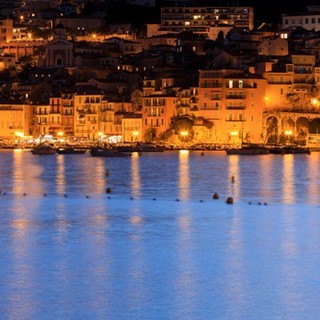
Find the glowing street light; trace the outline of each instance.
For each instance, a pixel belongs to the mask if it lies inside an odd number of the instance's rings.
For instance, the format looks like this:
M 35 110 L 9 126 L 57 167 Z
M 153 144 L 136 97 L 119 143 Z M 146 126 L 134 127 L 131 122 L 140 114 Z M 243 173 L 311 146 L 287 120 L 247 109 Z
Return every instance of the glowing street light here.
M 138 131 L 133 131 L 132 134 L 134 142 L 135 141 L 137 141 L 139 133 Z
M 291 131 L 293 130 L 285 130 L 285 135 L 287 136 L 291 136 L 293 132 Z
M 104 135 L 104 133 L 102 132 L 98 132 L 98 140 L 102 140 L 102 138 Z
M 311 99 L 311 101 L 312 105 L 316 107 L 318 104 L 318 99 L 315 98 Z
M 284 134 L 285 134 L 286 138 L 286 142 L 288 145 L 291 141 L 292 135 L 293 135 L 293 131 L 291 130 L 285 130 Z
M 58 140 L 61 144 L 62 143 L 64 142 L 63 135 L 64 137 L 64 132 L 63 131 L 59 131 L 57 132 Z
M 180 134 L 183 138 L 184 136 L 184 138 L 188 136 L 189 132 L 187 131 L 181 131 Z
M 23 132 L 17 131 L 14 132 L 14 133 L 17 138 L 23 138 L 24 136 Z

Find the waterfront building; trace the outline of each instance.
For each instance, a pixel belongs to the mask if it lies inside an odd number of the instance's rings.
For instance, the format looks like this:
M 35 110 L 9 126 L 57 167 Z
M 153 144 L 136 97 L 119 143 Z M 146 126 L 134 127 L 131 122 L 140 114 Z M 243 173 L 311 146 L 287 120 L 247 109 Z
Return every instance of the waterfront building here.
M 142 121 L 142 117 L 141 113 L 132 113 L 132 112 L 124 115 L 122 119 L 122 141 L 126 143 L 126 142 L 133 143 L 142 141 L 143 137 Z
M 199 70 L 199 116 L 211 121 L 214 125 L 215 137 L 216 142 L 227 143 L 240 143 L 241 140 L 248 142 L 260 143 L 263 132 L 263 112 L 265 109 L 265 99 L 266 81 L 263 77 L 253 74 L 249 74 L 237 69 L 214 69 L 210 70 Z
M 89 87 L 82 87 L 84 88 L 79 88 L 78 92 L 74 96 L 74 136 L 78 138 L 84 138 L 92 141 L 98 139 L 99 135 L 99 118 L 101 107 L 101 102 L 103 95 L 101 91 L 95 88 Z
M 177 97 L 173 94 L 153 94 L 142 98 L 142 123 L 143 141 L 151 141 L 157 137 L 160 138 L 163 133 L 170 127 L 171 119 L 176 113 Z
M 101 101 L 101 109 L 99 117 L 99 134 L 107 137 L 118 136 L 123 135 L 123 119 L 128 112 L 132 111 L 132 106 L 131 102 L 127 101 L 122 101 L 121 99 L 117 99 L 110 94 L 108 96 L 104 96 Z M 140 127 L 134 130 L 138 130 L 141 133 Z
M 1 96 L 0 103 L 0 137 L 9 139 L 16 138 L 20 138 L 26 136 L 30 136 L 32 128 L 32 109 L 30 105 L 21 102 L 17 100 L 7 99 Z

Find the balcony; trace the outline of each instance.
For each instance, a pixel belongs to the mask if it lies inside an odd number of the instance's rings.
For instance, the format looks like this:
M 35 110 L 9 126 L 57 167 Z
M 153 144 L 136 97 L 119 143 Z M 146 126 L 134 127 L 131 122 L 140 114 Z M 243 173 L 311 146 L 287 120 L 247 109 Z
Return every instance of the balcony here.
M 230 105 L 226 106 L 226 109 L 229 110 L 245 110 L 246 108 L 246 106 L 233 106 Z
M 245 95 L 231 94 L 227 94 L 226 97 L 226 99 L 236 99 L 234 100 L 241 99 L 245 99 L 246 97 Z

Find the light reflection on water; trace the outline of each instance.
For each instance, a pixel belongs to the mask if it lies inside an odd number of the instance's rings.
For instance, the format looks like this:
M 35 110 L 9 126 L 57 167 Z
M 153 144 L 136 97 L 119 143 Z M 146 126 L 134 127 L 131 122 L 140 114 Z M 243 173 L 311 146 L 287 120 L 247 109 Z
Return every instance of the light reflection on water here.
M 0 196 L 0 295 L 0 309 L 5 319 L 213 319 L 315 319 L 320 311 L 318 301 L 320 294 L 317 284 L 320 274 L 319 232 L 320 220 L 317 208 L 319 187 L 319 154 L 288 156 L 269 155 L 258 157 L 228 157 L 222 152 L 166 152 L 162 154 L 137 154 L 131 158 L 111 159 L 93 158 L 88 155 L 36 157 L 27 152 L 6 152 L 0 152 L 0 189 L 7 194 Z M 223 203 L 229 194 L 237 200 L 232 207 Z M 214 192 L 220 193 L 220 200 L 211 199 Z M 113 189 L 110 195 L 105 194 L 106 187 Z M 260 200 L 268 205 L 257 205 Z M 233 175 L 236 182 L 230 182 Z

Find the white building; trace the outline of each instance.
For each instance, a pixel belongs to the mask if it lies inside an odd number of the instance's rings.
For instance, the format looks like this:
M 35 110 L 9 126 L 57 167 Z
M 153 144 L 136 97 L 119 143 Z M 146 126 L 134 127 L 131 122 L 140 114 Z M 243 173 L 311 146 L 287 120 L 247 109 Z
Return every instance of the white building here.
M 282 14 L 281 17 L 282 22 L 281 25 L 282 29 L 285 29 L 293 27 L 302 27 L 307 30 L 311 30 L 318 31 L 320 30 L 320 12 L 307 12 L 303 14 Z

